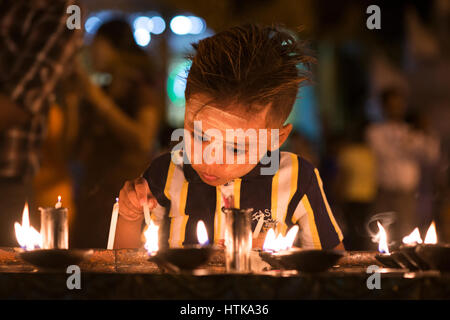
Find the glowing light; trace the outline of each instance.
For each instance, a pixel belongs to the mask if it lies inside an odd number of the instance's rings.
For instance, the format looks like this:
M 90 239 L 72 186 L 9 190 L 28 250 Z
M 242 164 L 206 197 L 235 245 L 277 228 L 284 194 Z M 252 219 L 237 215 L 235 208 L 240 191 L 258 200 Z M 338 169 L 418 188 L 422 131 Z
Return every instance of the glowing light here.
M 299 226 L 297 225 L 295 225 L 288 231 L 285 237 L 286 241 L 286 249 L 288 249 L 292 247 L 295 240 L 298 232 L 299 230 Z
M 191 22 L 191 27 L 189 33 L 194 34 L 200 34 L 205 30 L 206 26 L 206 25 L 203 19 L 199 17 L 193 16 L 189 16 L 188 18 Z
M 42 248 L 42 238 L 40 233 L 30 225 L 29 216 L 29 211 L 28 204 L 26 203 L 23 211 L 22 220 L 22 224 L 19 224 L 17 221 L 14 225 L 16 238 L 20 246 L 26 250 L 33 250 L 37 248 Z
M 204 222 L 200 220 L 197 224 L 197 238 L 200 245 L 203 245 L 208 244 L 208 236 L 206 228 Z
M 85 24 L 84 28 L 85 27 L 86 32 L 91 34 L 95 33 L 95 32 L 102 22 L 101 19 L 96 16 L 91 16 L 86 20 Z
M 268 230 L 263 246 L 263 250 L 266 251 L 270 251 L 274 249 L 274 245 L 276 238 L 275 232 L 272 228 Z
M 141 28 L 135 30 L 134 35 L 135 40 L 138 45 L 144 47 L 148 45 L 150 43 L 151 39 L 150 33 L 145 29 Z
M 149 31 L 147 32 L 151 32 L 153 28 L 153 23 L 151 19 L 149 17 L 145 16 L 140 16 L 133 20 L 133 26 L 135 30 L 139 29 L 143 29 Z
M 166 24 L 163 18 L 159 16 L 155 16 L 151 18 L 152 28 L 150 31 L 154 34 L 160 34 L 165 31 L 166 25 Z
M 387 235 L 385 230 L 381 224 L 377 221 L 378 229 L 379 227 L 379 232 L 376 236 L 377 239 L 379 243 L 378 249 L 380 253 L 388 253 L 389 255 L 389 251 L 387 241 Z
M 281 234 L 276 235 L 272 227 L 267 233 L 263 246 L 263 251 L 270 251 L 277 252 L 283 250 L 287 250 L 291 249 L 297 235 L 299 228 L 298 226 L 294 226 L 287 232 L 286 237 Z
M 60 195 L 58 197 L 57 203 L 55 204 L 55 208 L 61 208 L 62 206 L 62 204 L 61 199 L 62 199 Z
M 144 234 L 146 241 L 144 246 L 148 253 L 151 254 L 155 254 L 159 249 L 159 226 L 156 226 L 153 222 L 153 220 L 150 220 L 150 224 L 149 224 L 147 229 L 144 233 Z
M 190 32 L 192 27 L 192 23 L 190 19 L 189 18 L 185 16 L 179 15 L 180 16 L 176 16 L 171 20 L 170 25 L 171 30 L 176 34 L 180 35 L 184 35 L 189 33 Z
M 402 239 L 402 242 L 405 244 L 412 244 L 416 243 L 421 244 L 422 242 L 422 241 L 419 230 L 418 228 L 415 228 L 412 233 Z
M 437 234 L 435 224 L 433 220 L 426 234 L 426 236 L 424 242 L 426 244 L 437 244 Z

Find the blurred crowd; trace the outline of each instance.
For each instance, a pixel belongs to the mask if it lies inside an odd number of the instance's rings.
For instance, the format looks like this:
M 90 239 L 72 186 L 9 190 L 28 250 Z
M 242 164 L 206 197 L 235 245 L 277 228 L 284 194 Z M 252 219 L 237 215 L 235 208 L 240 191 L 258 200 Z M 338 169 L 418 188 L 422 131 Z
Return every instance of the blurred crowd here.
M 61 25 L 61 18 L 72 1 L 54 1 L 50 7 L 43 1 L 30 2 L 17 0 L 4 2 L 0 5 L 1 40 L 6 44 L 0 48 L 0 208 L 0 246 L 17 246 L 12 227 L 15 221 L 20 221 L 25 200 L 29 202 L 34 213 L 31 218 L 33 224 L 39 226 L 38 206 L 53 206 L 60 194 L 64 205 L 70 208 L 70 247 L 106 247 L 111 209 L 125 180 L 139 176 L 154 156 L 169 147 L 164 90 L 165 76 L 144 50 L 135 43 L 131 27 L 125 19 L 114 19 L 101 25 L 90 44 L 82 48 L 82 31 L 70 31 Z M 348 250 L 365 250 L 377 248 L 370 238 L 377 230 L 373 225 L 376 214 L 383 214 L 391 239 L 399 240 L 417 227 L 424 233 L 431 222 L 436 220 L 441 239 L 450 241 L 450 218 L 448 158 L 448 137 L 435 129 L 435 118 L 429 108 L 434 97 L 424 105 L 418 106 L 411 102 L 411 89 L 394 82 L 381 85 L 373 92 L 356 77 L 352 82 L 340 84 L 349 91 L 350 115 L 340 130 L 327 130 L 327 120 L 320 116 L 323 128 L 320 145 L 299 130 L 293 132 L 283 149 L 297 153 L 319 167 L 329 201 L 344 232 L 344 244 Z M 361 72 L 361 68 L 341 61 L 343 80 L 351 71 Z M 377 100 L 377 108 L 366 110 L 364 104 L 372 99 Z M 350 94 L 357 85 L 366 87 L 355 96 Z M 445 118 L 450 101 L 438 111 Z M 413 55 L 410 61 L 427 65 L 431 60 L 424 62 Z M 432 61 L 448 61 L 448 56 L 442 55 Z M 378 109 L 377 116 L 370 115 Z

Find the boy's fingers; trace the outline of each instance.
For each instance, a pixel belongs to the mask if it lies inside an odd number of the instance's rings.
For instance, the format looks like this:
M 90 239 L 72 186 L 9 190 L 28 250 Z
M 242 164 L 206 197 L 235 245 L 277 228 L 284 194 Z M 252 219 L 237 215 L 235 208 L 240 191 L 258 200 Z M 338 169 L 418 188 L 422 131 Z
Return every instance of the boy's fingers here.
M 151 194 L 148 198 L 148 204 L 150 209 L 154 209 L 157 205 L 157 201 Z
M 133 181 L 127 181 L 121 191 L 121 194 L 123 190 L 124 198 L 128 198 L 130 205 L 137 209 L 141 207 L 140 201 L 138 199 L 137 195 Z
M 134 182 L 135 182 L 134 187 L 136 191 L 138 201 L 140 206 L 142 206 L 147 200 L 149 195 L 151 195 L 149 187 L 146 180 L 144 178 L 140 177 L 141 178 L 137 178 Z
M 129 192 L 125 186 L 121 189 L 119 196 L 119 212 L 121 215 L 125 217 L 129 220 L 136 220 L 142 217 L 142 210 L 137 207 L 130 201 Z

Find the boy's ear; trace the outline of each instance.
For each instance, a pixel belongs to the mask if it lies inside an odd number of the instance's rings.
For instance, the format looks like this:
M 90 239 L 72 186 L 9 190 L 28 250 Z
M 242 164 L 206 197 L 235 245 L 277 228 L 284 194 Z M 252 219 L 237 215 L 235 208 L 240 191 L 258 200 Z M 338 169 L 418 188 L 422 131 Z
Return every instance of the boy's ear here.
M 289 124 L 284 125 L 283 127 L 279 129 L 279 140 L 278 147 L 281 147 L 284 143 L 288 137 L 293 128 L 292 124 L 289 123 Z M 270 144 L 268 149 L 272 152 L 275 148 L 276 147 L 272 144 Z

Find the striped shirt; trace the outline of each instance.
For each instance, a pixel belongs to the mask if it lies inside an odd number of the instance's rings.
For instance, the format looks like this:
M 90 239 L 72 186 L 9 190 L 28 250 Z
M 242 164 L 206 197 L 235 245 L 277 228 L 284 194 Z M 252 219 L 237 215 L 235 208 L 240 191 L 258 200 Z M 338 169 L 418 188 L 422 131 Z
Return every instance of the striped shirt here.
M 26 177 L 35 173 L 39 165 L 39 153 L 42 141 L 45 133 L 47 109 L 55 87 L 64 72 L 64 68 L 73 56 L 82 39 L 80 30 L 69 30 L 65 24 L 69 16 L 66 11 L 70 5 L 76 4 L 75 0 L 7 0 L 0 3 L 0 92 L 8 97 L 30 115 L 30 120 L 24 125 L 11 127 L 0 133 L 0 177 Z
M 152 193 L 158 201 L 158 205 L 152 212 L 152 219 L 162 227 L 162 244 L 174 247 L 197 243 L 196 227 L 199 220 L 203 220 L 207 229 L 210 243 L 218 243 L 224 238 L 225 216 L 222 211 L 223 203 L 222 192 L 234 194 L 234 208 L 253 208 L 252 228 L 255 228 L 259 218 L 263 213 L 265 224 L 275 224 L 276 231 L 283 233 L 295 224 L 299 225 L 298 243 L 302 248 L 331 249 L 338 245 L 343 239 L 342 233 L 336 222 L 326 198 L 319 172 L 306 160 L 292 153 L 280 152 L 278 171 L 273 175 L 260 175 L 260 168 L 265 165 L 260 163 L 247 174 L 224 185 L 218 186 L 210 186 L 202 181 L 190 164 L 177 165 L 172 161 L 170 153 L 163 154 L 154 160 L 143 176 L 147 180 Z

